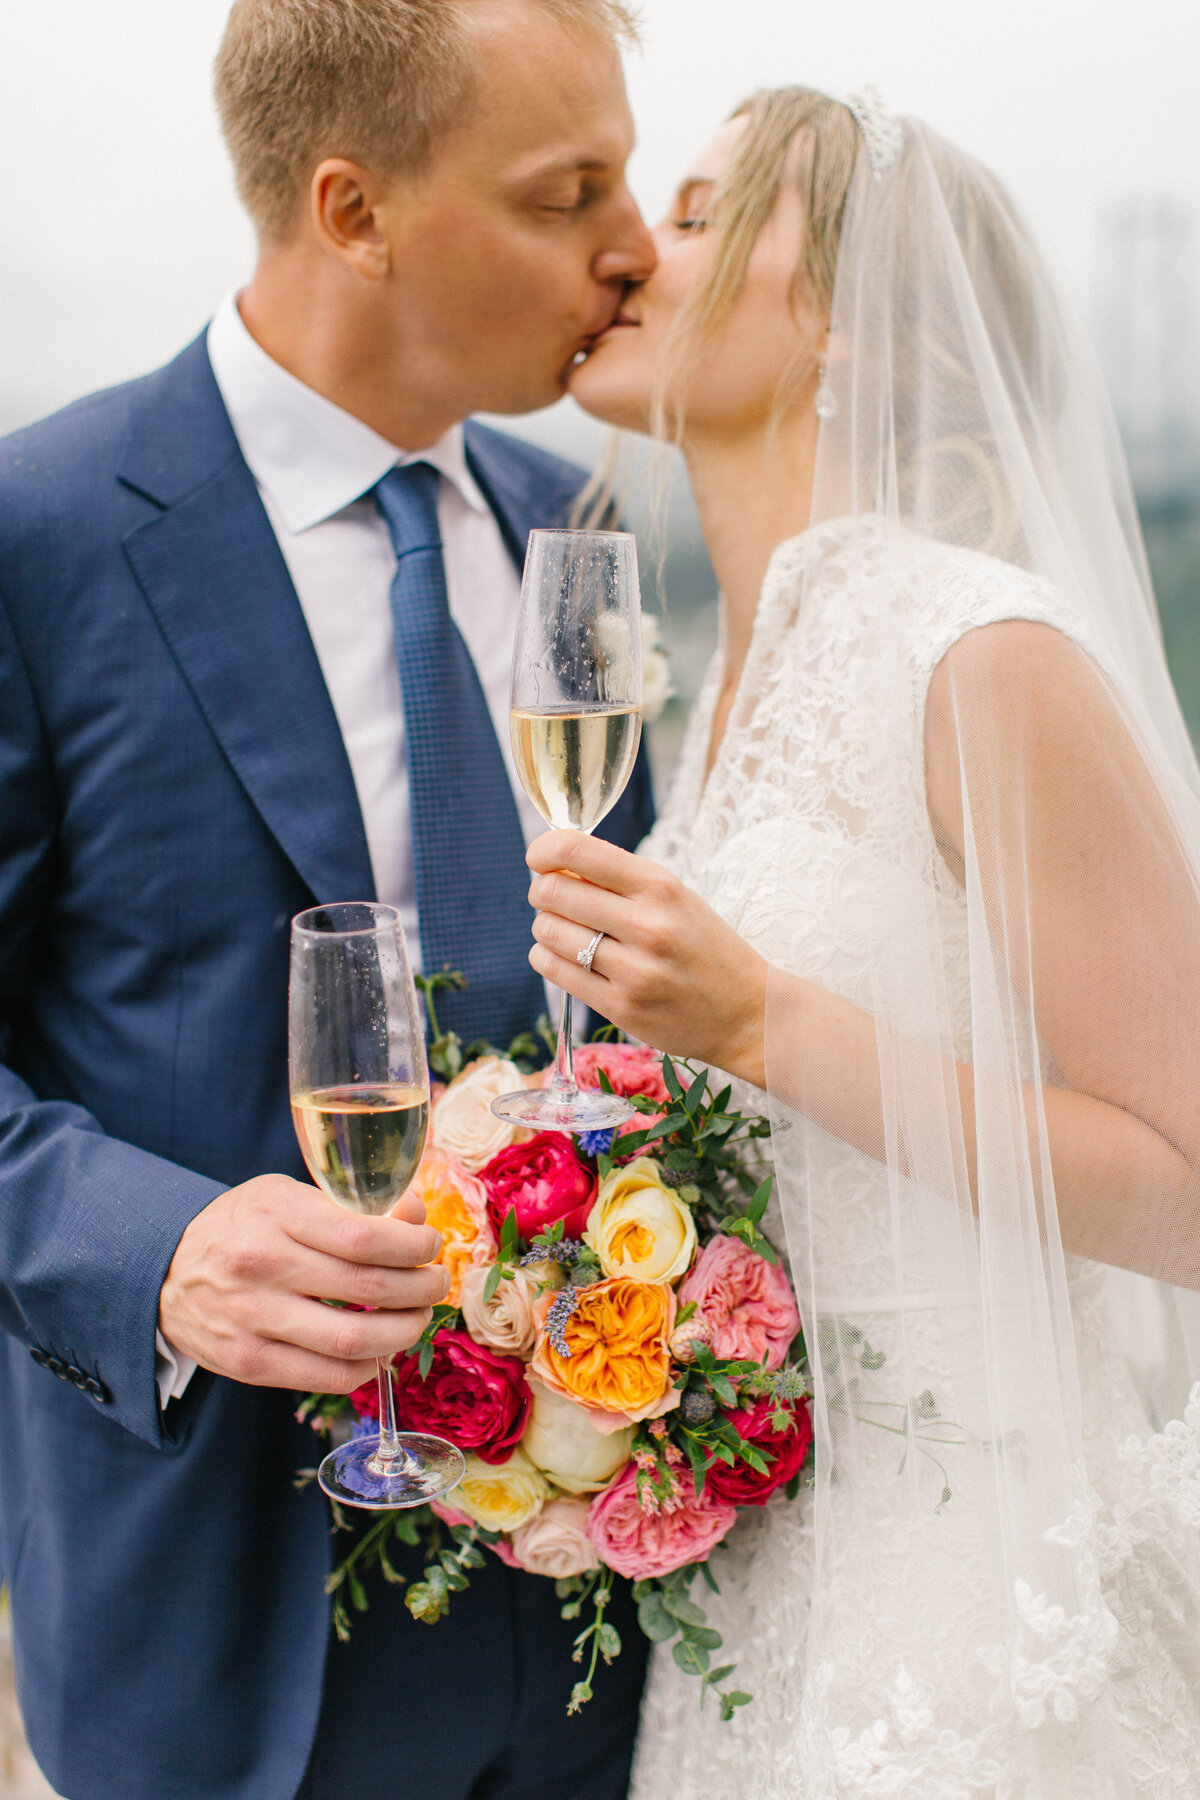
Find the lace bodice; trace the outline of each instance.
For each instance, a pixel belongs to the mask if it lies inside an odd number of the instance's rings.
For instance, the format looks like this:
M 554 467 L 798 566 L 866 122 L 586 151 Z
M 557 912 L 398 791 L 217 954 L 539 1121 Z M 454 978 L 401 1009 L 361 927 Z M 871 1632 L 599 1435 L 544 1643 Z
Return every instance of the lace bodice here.
M 1165 1800 L 1200 1792 L 1200 1562 L 1163 1497 L 1163 1467 L 1193 1508 L 1200 1507 L 1199 1411 L 1146 1450 L 1147 1420 L 1125 1369 L 1107 1352 L 1106 1285 L 1095 1265 L 1077 1261 L 1068 1272 L 1083 1378 L 1089 1473 L 1111 1547 L 1099 1625 L 1042 1615 L 1037 1594 L 1025 1596 L 1027 1649 L 1002 1708 L 979 1684 L 987 1627 L 971 1596 L 983 1579 L 977 1517 L 964 1490 L 946 1510 L 937 1594 L 909 1591 L 903 1530 L 893 1517 L 899 1455 L 887 1432 L 842 1474 L 842 1504 L 861 1532 L 855 1565 L 841 1572 L 842 1615 L 826 1625 L 822 1663 L 812 1668 L 806 1643 L 813 1564 L 812 1495 L 776 1500 L 738 1525 L 711 1563 L 722 1591 L 707 1610 L 755 1703 L 723 1725 L 714 1707 L 698 1713 L 696 1685 L 656 1652 L 635 1768 L 633 1800 L 979 1800 L 1115 1800 L 1129 1792 Z M 936 907 L 956 1056 L 970 1061 L 971 1030 L 966 899 L 935 846 L 924 799 L 924 702 L 935 666 L 966 630 L 1006 618 L 1048 623 L 1084 641 L 1061 601 L 1013 568 L 861 521 L 835 521 L 782 545 L 772 558 L 730 723 L 709 776 L 704 776 L 722 668 L 720 647 L 689 723 L 670 796 L 643 852 L 671 869 L 769 959 L 870 1011 L 884 970 L 895 1017 L 917 1007 L 899 945 L 914 907 Z M 820 1296 L 821 1313 L 836 1320 L 880 1419 L 940 1390 L 943 1352 L 936 1309 L 899 1314 L 887 1298 L 889 1206 L 886 1170 L 847 1145 L 824 1139 L 826 1265 L 878 1266 L 877 1301 Z M 1030 1776 L 1022 1735 L 1091 1703 L 1105 1683 L 1114 1700 L 1111 1730 L 1134 1744 L 1135 1788 L 1108 1786 L 1104 1769 L 1080 1767 L 1065 1730 L 1056 1786 Z M 936 1508 L 939 1483 L 955 1484 L 951 1443 L 922 1470 Z M 881 563 L 897 599 L 888 620 L 869 609 Z M 1112 1447 L 1131 1433 L 1142 1447 L 1120 1465 Z M 914 1684 L 905 1665 L 905 1644 L 928 1679 Z M 741 1104 L 765 1110 L 765 1096 L 742 1093 Z M 959 1395 L 957 1423 L 971 1426 Z

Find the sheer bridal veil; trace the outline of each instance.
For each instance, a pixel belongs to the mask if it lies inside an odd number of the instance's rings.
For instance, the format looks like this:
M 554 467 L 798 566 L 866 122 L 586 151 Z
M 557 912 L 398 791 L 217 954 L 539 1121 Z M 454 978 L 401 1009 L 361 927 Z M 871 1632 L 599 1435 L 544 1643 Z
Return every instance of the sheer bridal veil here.
M 794 718 L 772 772 L 780 794 L 768 1070 L 780 1202 L 805 1322 L 814 1383 L 816 1572 L 804 1688 L 791 1728 L 805 1796 L 1064 1800 L 1197 1791 L 1184 1719 L 1200 1711 L 1200 1404 L 1188 1398 L 1200 1371 L 1200 775 L 1168 678 L 1131 495 L 1107 404 L 1001 185 L 925 126 L 855 102 L 864 140 L 849 193 L 837 266 L 810 530 L 792 547 L 799 599 L 785 654 Z M 802 1075 L 806 1013 L 798 975 L 838 993 L 875 1048 L 860 1120 L 824 1118 Z M 814 924 L 813 883 L 823 868 L 829 918 Z

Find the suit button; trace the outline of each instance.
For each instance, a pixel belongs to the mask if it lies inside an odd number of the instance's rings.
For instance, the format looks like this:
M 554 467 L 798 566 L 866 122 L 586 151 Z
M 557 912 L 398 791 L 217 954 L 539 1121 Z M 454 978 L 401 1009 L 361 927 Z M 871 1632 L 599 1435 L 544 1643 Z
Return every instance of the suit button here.
M 97 1378 L 93 1376 L 87 1376 L 85 1384 L 86 1392 L 100 1404 L 107 1404 L 111 1397 L 105 1385 Z
M 55 1376 L 61 1379 L 69 1379 L 66 1368 L 59 1358 L 48 1356 L 45 1365 Z
M 67 1371 L 68 1377 L 80 1392 L 86 1392 L 88 1378 L 85 1372 L 71 1364 Z
M 37 1365 L 45 1369 L 48 1365 L 48 1353 L 36 1346 L 30 1348 L 30 1355 Z

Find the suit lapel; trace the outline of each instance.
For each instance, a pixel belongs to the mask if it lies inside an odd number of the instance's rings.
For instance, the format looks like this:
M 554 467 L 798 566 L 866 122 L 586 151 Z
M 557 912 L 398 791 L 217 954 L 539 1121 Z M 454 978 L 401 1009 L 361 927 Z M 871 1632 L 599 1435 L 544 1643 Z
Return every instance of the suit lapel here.
M 125 553 L 174 658 L 229 763 L 267 827 L 318 901 L 374 897 L 373 879 L 359 804 L 341 733 L 290 575 L 221 401 L 201 338 L 145 386 L 135 405 L 119 478 L 163 509 L 125 538 Z

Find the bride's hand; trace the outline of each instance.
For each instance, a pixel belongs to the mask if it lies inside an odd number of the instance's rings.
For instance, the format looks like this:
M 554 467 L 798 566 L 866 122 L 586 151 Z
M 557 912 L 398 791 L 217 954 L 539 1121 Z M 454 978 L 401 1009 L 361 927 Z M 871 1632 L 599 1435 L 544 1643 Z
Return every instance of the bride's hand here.
M 605 842 L 568 831 L 549 831 L 530 844 L 526 860 L 534 873 L 529 898 L 537 913 L 530 962 L 539 974 L 618 1025 L 622 1030 L 656 1048 L 713 1065 L 761 1086 L 763 1082 L 763 1029 L 767 963 L 702 900 L 662 867 Z M 598 930 L 604 933 L 589 973 L 576 960 Z

